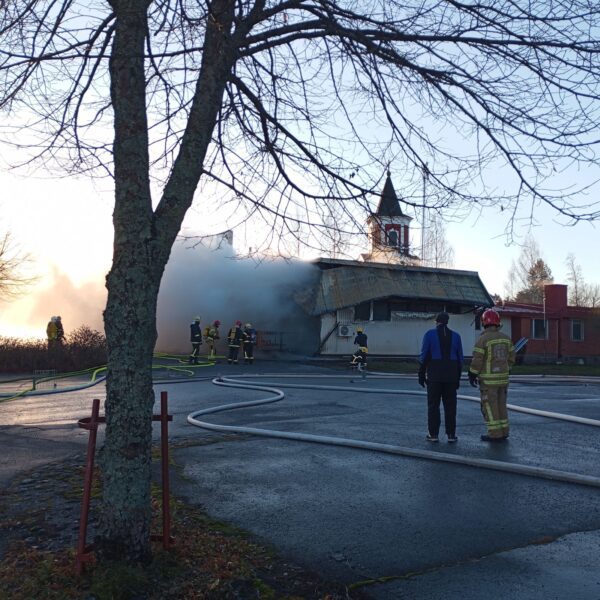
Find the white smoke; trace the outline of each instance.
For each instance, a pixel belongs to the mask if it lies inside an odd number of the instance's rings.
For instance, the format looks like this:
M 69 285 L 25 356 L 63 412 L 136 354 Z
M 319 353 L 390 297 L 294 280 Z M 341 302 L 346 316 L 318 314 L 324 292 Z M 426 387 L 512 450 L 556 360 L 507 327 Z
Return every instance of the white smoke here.
M 158 301 L 157 318 L 158 339 L 156 350 L 166 352 L 187 353 L 191 350 L 189 325 L 195 316 L 201 316 L 201 329 L 218 318 L 221 322 L 221 353 L 226 349 L 224 340 L 231 325 L 237 320 L 251 324 L 260 332 L 287 332 L 286 343 L 288 349 L 301 353 L 313 353 L 318 344 L 308 326 L 310 319 L 292 299 L 293 293 L 311 284 L 319 270 L 314 265 L 297 260 L 242 258 L 236 256 L 228 243 L 216 250 L 201 245 L 194 248 L 179 241 L 174 246 L 162 280 Z M 38 324 L 41 337 L 45 337 L 45 326 L 52 315 L 61 315 L 66 334 L 83 325 L 104 332 L 103 314 L 107 294 L 103 279 L 76 286 L 66 274 L 54 269 L 50 286 L 31 293 L 28 314 L 21 315 L 26 322 Z
M 218 319 L 221 323 L 221 338 L 225 337 L 230 327 L 238 320 L 244 323 L 250 322 L 258 331 L 285 332 L 295 337 L 295 350 L 302 351 L 301 345 L 305 343 L 297 332 L 306 329 L 306 317 L 292 299 L 293 292 L 310 285 L 317 273 L 316 267 L 307 262 L 272 259 L 239 258 L 235 255 L 231 247 L 225 243 L 219 250 L 201 246 L 191 248 L 182 243 L 176 243 L 164 274 L 159 295 L 157 317 L 158 336 L 157 348 L 163 351 L 190 351 L 189 326 L 194 316 L 200 316 L 202 328 Z M 308 351 L 317 349 L 312 347 L 303 349 Z

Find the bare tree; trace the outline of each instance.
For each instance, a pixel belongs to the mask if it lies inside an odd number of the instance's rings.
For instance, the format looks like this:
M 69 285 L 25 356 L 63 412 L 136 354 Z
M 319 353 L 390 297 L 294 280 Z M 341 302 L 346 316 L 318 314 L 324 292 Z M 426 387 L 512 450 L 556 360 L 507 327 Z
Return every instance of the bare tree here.
M 453 266 L 454 260 L 454 251 L 452 247 L 449 243 L 446 236 L 446 229 L 443 221 L 441 215 L 435 215 L 430 221 L 424 232 L 425 237 L 423 246 L 426 253 L 422 258 L 425 265 L 437 268 L 447 267 L 448 268 Z
M 29 285 L 35 281 L 35 278 L 24 274 L 24 265 L 30 260 L 29 256 L 20 253 L 12 241 L 10 233 L 6 233 L 0 240 L 0 300 L 3 301 L 14 299 L 25 291 Z
M 567 279 L 569 283 L 569 303 L 574 306 L 595 307 L 600 305 L 600 285 L 596 284 L 588 284 L 585 280 L 581 266 L 576 261 L 574 253 L 569 253 L 566 258 L 567 274 Z
M 557 190 L 555 175 L 574 163 L 592 172 L 598 168 L 595 146 L 600 107 L 598 41 L 600 5 L 589 0 L 500 0 L 464 3 L 453 0 L 155 0 L 12 0 L 4 2 L 0 25 L 0 107 L 11 116 L 3 121 L 6 140 L 35 150 L 23 160 L 39 159 L 68 170 L 107 174 L 115 180 L 113 264 L 107 277 L 108 299 L 104 316 L 108 348 L 103 535 L 104 555 L 139 560 L 149 553 L 151 416 L 154 401 L 151 367 L 156 334 L 155 313 L 160 281 L 174 241 L 198 188 L 203 203 L 215 198 L 229 214 L 265 220 L 275 241 L 286 228 L 286 208 L 292 203 L 306 208 L 302 221 L 318 234 L 322 226 L 323 207 L 334 197 L 358 226 L 364 221 L 357 209 L 370 210 L 370 197 L 389 161 L 404 175 L 404 201 L 419 205 L 422 170 L 427 164 L 429 208 L 502 206 L 513 217 L 526 205 L 547 204 L 568 221 L 598 219 L 598 205 L 578 202 L 577 190 Z M 502 168 L 501 182 L 494 176 Z
M 575 306 L 583 306 L 583 300 L 585 283 L 581 267 L 580 265 L 576 263 L 575 256 L 573 253 L 569 253 L 566 258 L 567 274 L 567 280 L 569 283 L 569 303 Z

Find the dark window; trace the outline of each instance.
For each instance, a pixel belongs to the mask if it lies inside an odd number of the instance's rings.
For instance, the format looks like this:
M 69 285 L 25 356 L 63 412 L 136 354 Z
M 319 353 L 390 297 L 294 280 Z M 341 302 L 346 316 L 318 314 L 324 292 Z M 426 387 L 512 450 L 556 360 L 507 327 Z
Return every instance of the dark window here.
M 354 307 L 354 320 L 359 321 L 369 321 L 371 312 L 370 307 L 371 304 L 369 300 L 368 302 L 364 302 Z
M 390 306 L 388 300 L 379 300 L 373 302 L 373 321 L 389 321 L 391 318 Z
M 571 320 L 571 340 L 576 341 L 583 341 L 584 337 L 583 321 L 579 320 Z
M 388 233 L 388 245 L 390 246 L 397 247 L 398 245 L 398 232 L 394 230 L 389 230 Z
M 482 325 L 481 324 L 481 318 L 482 314 L 481 313 L 477 313 L 475 316 L 475 330 L 481 330 Z
M 547 339 L 547 330 L 546 321 L 542 319 L 532 319 L 532 328 L 531 337 L 534 339 Z

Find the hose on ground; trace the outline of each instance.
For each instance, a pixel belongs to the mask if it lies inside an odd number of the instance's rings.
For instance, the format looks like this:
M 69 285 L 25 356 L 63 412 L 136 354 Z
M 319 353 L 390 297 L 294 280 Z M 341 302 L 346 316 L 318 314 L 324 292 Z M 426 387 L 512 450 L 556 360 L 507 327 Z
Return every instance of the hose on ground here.
M 218 406 L 191 412 L 186 419 L 192 425 L 213 431 L 242 433 L 265 437 L 291 440 L 354 448 L 359 449 L 488 469 L 521 475 L 595 487 L 600 487 L 600 478 L 581 474 L 564 471 L 453 454 L 443 453 L 367 441 L 294 432 L 288 432 L 250 427 L 219 425 L 198 419 L 198 417 L 225 411 L 281 401 L 286 395 L 279 389 L 270 386 L 274 384 L 261 385 L 229 377 L 221 377 L 212 380 L 215 385 L 269 392 L 275 395 L 261 399 Z M 374 393 L 416 394 L 421 396 L 423 392 L 396 390 L 378 390 L 367 388 L 350 388 L 346 386 L 302 386 L 298 384 L 276 384 L 280 387 L 292 387 L 310 389 L 347 390 Z M 536 411 L 537 416 L 547 416 L 554 418 L 571 416 L 557 413 L 542 414 L 546 411 Z M 600 421 L 585 419 L 587 425 L 600 426 Z M 462 398 L 471 400 L 474 398 L 466 396 Z M 255 374 L 251 377 L 261 377 Z

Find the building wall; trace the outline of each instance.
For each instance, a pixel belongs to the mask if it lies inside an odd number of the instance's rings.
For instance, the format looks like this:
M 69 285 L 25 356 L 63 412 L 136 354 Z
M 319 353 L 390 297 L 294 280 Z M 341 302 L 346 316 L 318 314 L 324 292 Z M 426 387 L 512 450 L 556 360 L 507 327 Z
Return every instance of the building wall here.
M 328 313 L 321 316 L 321 340 L 332 330 L 337 320 L 341 324 L 349 326 L 350 336 L 338 336 L 338 331 L 334 331 L 321 349 L 321 355 L 351 355 L 357 347 L 353 343 L 357 328 L 361 326 L 368 337 L 369 354 L 387 356 L 404 356 L 419 357 L 423 335 L 427 330 L 435 327 L 434 314 L 427 314 L 420 318 L 414 317 L 388 321 L 353 321 L 353 309 L 348 309 L 336 313 Z M 470 313 L 463 315 L 450 315 L 449 327 L 461 335 L 465 356 L 471 357 L 474 344 L 481 331 L 475 330 L 474 315 Z
M 524 362 L 583 362 L 591 364 L 600 364 L 600 317 L 593 317 L 583 318 L 576 316 L 583 324 L 583 340 L 579 341 L 571 339 L 572 318 L 548 318 L 548 332 L 547 339 L 532 339 L 531 334 L 531 318 L 513 318 L 513 322 L 520 330 L 523 337 L 529 337 Z M 513 336 L 513 342 L 517 340 Z

